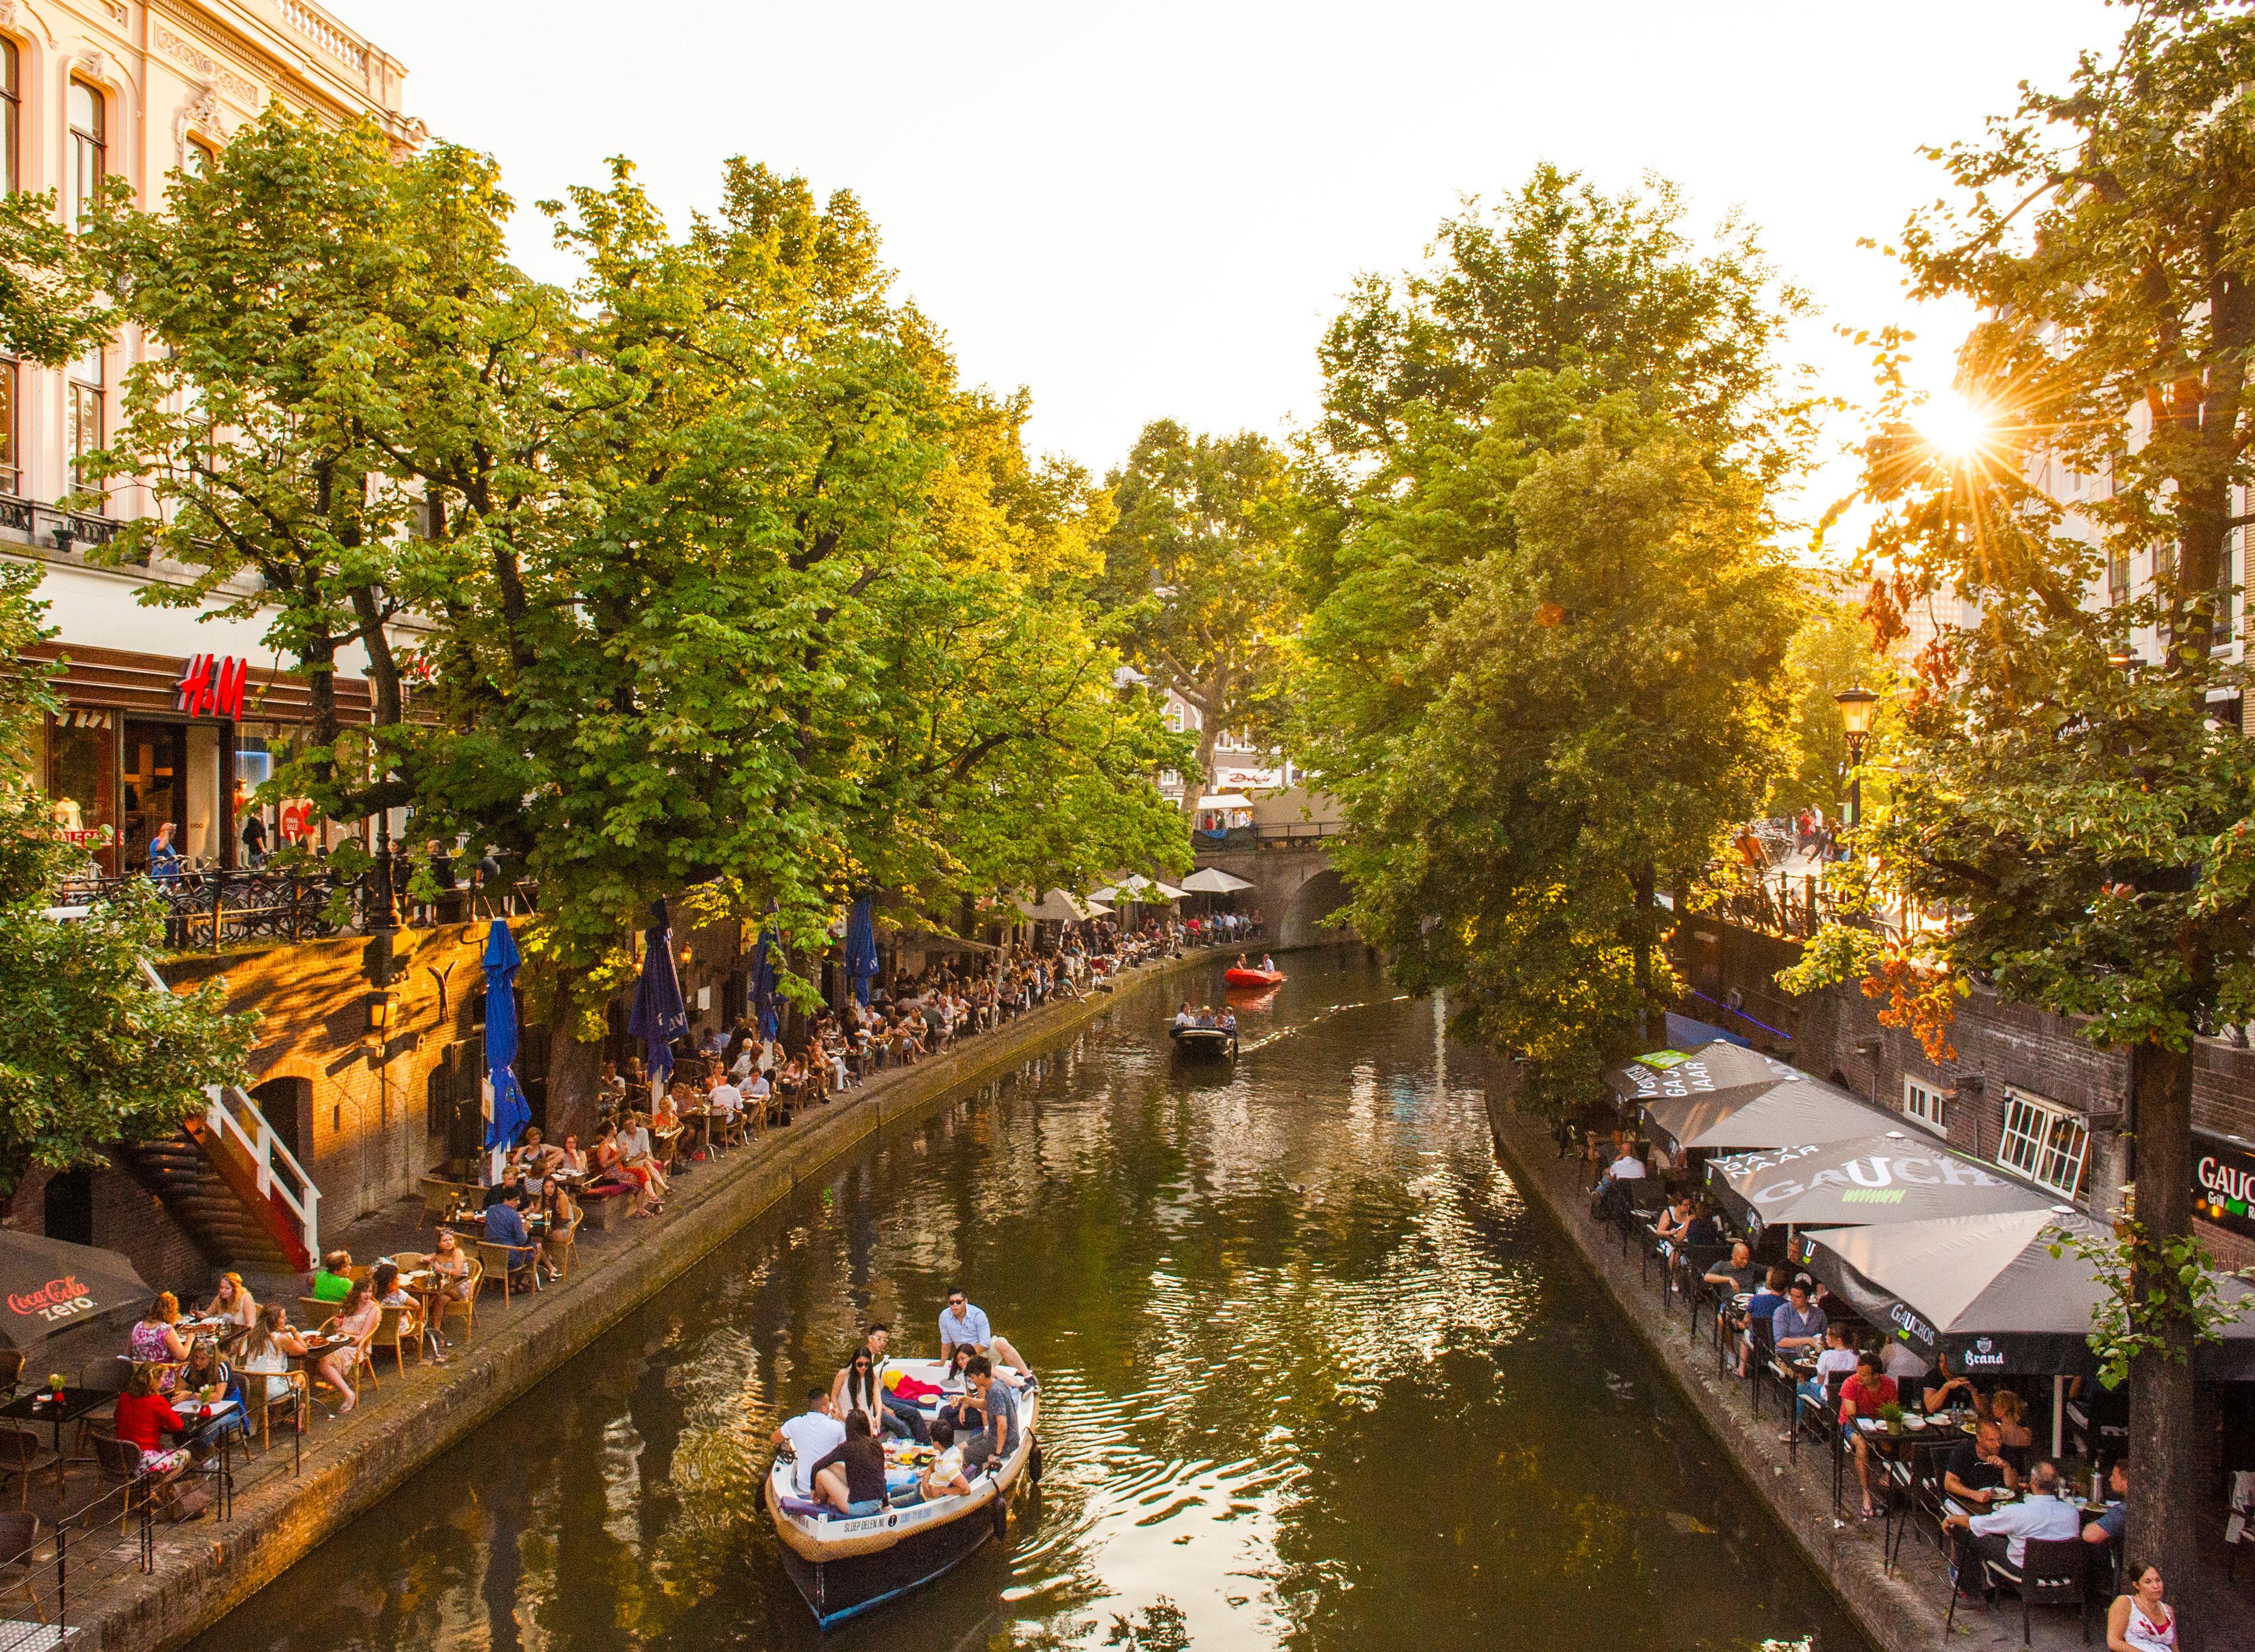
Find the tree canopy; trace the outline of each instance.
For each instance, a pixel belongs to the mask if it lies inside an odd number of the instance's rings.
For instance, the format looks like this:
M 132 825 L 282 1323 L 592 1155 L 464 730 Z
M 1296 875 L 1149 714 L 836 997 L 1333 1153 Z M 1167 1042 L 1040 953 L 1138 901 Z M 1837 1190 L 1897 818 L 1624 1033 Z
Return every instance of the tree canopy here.
M 1672 190 L 1611 198 L 1547 167 L 1491 214 L 1472 211 L 1442 227 L 1443 259 L 1400 284 L 1366 280 L 1325 340 L 1327 418 L 1310 458 L 1318 519 L 1305 536 L 1301 570 L 1313 604 L 1302 637 L 1301 740 L 1309 765 L 1341 799 L 1349 829 L 1338 853 L 1353 893 L 1347 914 L 1360 933 L 1394 949 L 1408 980 L 1449 989 L 1472 1029 L 1528 1057 L 1536 1096 L 1561 1102 L 1623 1048 L 1665 984 L 1657 894 L 1701 870 L 1719 832 L 1760 804 L 1779 752 L 1785 703 L 1779 667 L 1799 619 L 1789 580 L 1775 553 L 1771 486 L 1796 435 L 1790 385 L 1771 348 L 1801 298 L 1776 283 L 1744 225 L 1727 224 L 1716 247 L 1694 254 Z
M 121 534 L 116 555 L 154 551 L 200 573 L 155 600 L 215 601 L 267 621 L 271 641 L 316 682 L 313 737 L 284 779 L 341 820 L 408 805 L 422 834 L 514 850 L 542 892 L 526 944 L 542 982 L 590 1017 L 629 965 L 628 941 L 649 902 L 688 889 L 706 914 L 751 914 L 804 958 L 852 894 L 881 891 L 935 914 L 1021 883 L 1085 884 L 1124 863 L 1181 864 L 1182 830 L 1149 781 L 1180 750 L 1146 702 L 1115 692 L 1117 654 L 1085 592 L 1108 503 L 1076 468 L 1025 455 L 1025 402 L 961 386 L 941 335 L 892 293 L 875 228 L 849 192 L 818 202 L 803 181 L 732 161 L 718 211 L 673 232 L 627 166 L 544 207 L 580 275 L 568 289 L 530 282 L 502 254 L 508 201 L 489 161 L 442 144 L 395 157 L 372 126 L 330 130 L 276 111 L 242 132 L 203 177 L 175 177 L 162 212 L 112 211 L 83 239 L 87 256 L 115 268 L 116 301 L 162 347 L 133 371 L 108 470 L 150 488 L 160 509 Z M 342 727 L 324 690 L 348 648 L 366 654 L 376 726 Z
M 1898 248 L 1916 291 L 1971 298 L 1987 315 L 1960 352 L 1958 386 L 1992 425 L 1976 452 L 1947 454 L 1921 439 L 1898 374 L 1900 340 L 1881 340 L 1886 402 L 1865 454 L 1866 490 L 1879 509 L 1866 552 L 1881 634 L 1900 634 L 1907 606 L 1936 592 L 1971 598 L 1978 620 L 1940 634 L 1921 662 L 1888 752 L 1893 793 L 1860 843 L 1873 892 L 1948 907 L 1954 922 L 1886 939 L 1851 927 L 1821 936 L 1796 983 L 1861 979 L 1941 1054 L 1954 1001 L 1981 980 L 2005 997 L 2076 1017 L 2088 1038 L 2132 1052 L 2125 1137 L 2134 1151 L 2135 1208 L 2108 1260 L 2120 1287 L 2115 1316 L 2094 1337 L 2132 1390 L 2131 1544 L 2176 1579 L 2195 1577 L 2181 1511 L 2197 1495 L 2189 1348 L 2203 1327 L 2204 1257 L 2192 1240 L 2191 1046 L 2198 1032 L 2255 1015 L 2255 886 L 2247 845 L 2255 765 L 2235 716 L 2239 674 L 2218 655 L 2244 575 L 2228 558 L 2255 437 L 2244 376 L 2255 323 L 2248 228 L 2255 172 L 2255 22 L 2244 6 L 2150 0 L 2136 8 L 2118 50 L 2084 54 L 2062 92 L 2032 88 L 1978 140 L 1938 152 L 1955 193 L 1910 221 Z
M 1282 729 L 1288 651 L 1299 620 L 1292 560 L 1297 503 L 1291 469 L 1282 449 L 1253 431 L 1223 438 L 1194 435 L 1170 419 L 1147 424 L 1123 466 L 1106 479 L 1118 514 L 1099 543 L 1103 560 L 1098 596 L 1121 624 L 1127 647 L 1138 665 L 1199 713 L 1194 766 L 1186 775 L 1184 808 L 1189 811 L 1214 775 L 1214 749 L 1225 733 L 1276 737 Z

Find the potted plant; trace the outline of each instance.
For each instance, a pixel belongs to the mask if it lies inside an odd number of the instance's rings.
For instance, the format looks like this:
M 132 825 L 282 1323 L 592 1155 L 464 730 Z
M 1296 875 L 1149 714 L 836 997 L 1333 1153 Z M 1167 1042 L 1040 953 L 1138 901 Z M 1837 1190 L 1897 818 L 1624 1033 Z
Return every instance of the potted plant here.
M 1879 1407 L 1879 1419 L 1891 1435 L 1900 1435 L 1904 1431 L 1905 1412 L 1900 1403 L 1890 1401 Z

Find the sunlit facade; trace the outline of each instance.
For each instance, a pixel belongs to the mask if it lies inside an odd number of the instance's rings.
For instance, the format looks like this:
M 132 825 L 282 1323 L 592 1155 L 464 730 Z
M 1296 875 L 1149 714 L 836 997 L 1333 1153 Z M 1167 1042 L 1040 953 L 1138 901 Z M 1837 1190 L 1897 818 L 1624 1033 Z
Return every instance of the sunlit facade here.
M 131 330 L 59 370 L 0 357 L 0 556 L 44 564 L 41 595 L 60 637 L 44 654 L 68 656 L 65 712 L 46 726 L 37 771 L 63 830 L 78 836 L 100 871 L 115 875 L 144 864 L 149 839 L 168 820 L 183 852 L 215 865 L 238 863 L 242 815 L 307 712 L 308 692 L 264 643 L 263 622 L 143 605 L 138 595 L 151 583 L 186 583 L 187 570 L 170 566 L 107 567 L 88 554 L 150 506 L 143 489 L 116 485 L 99 500 L 82 500 L 81 458 L 108 441 L 123 376 L 149 345 Z M 404 66 L 306 0 L 130 4 L 119 0 L 0 0 L 0 159 L 8 191 L 56 192 L 59 212 L 74 222 L 107 175 L 124 178 L 144 207 L 160 203 L 171 173 L 207 166 L 239 128 L 277 103 L 337 122 L 372 116 L 403 150 L 422 143 L 422 127 L 401 114 Z M 333 830 L 279 800 L 264 807 L 269 841 Z M 369 701 L 356 659 L 342 659 L 336 688 L 348 720 L 366 720 Z

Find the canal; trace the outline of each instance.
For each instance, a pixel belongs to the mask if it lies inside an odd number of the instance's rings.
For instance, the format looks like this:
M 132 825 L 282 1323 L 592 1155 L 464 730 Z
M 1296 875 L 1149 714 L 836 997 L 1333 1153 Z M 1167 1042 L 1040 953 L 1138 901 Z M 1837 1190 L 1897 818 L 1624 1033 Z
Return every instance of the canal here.
M 210 1632 L 200 1652 L 607 1648 L 1171 1647 L 1743 1648 L 1812 1635 L 1822 1652 L 1865 1644 L 1493 1156 L 1478 1054 L 1444 1040 L 1435 1004 L 1403 998 L 1357 952 L 1289 956 L 1290 980 L 1246 1022 L 1236 1071 L 1170 1063 L 1161 993 L 1217 997 L 1220 968 L 1138 994 L 1017 1075 L 883 1135 L 762 1220 Z M 783 1574 L 755 1493 L 769 1428 L 813 1380 L 826 1382 L 867 1319 L 893 1320 L 896 1348 L 934 1348 L 938 1304 L 959 1281 L 1042 1374 L 1047 1477 L 1012 1532 L 934 1587 L 824 1639 Z

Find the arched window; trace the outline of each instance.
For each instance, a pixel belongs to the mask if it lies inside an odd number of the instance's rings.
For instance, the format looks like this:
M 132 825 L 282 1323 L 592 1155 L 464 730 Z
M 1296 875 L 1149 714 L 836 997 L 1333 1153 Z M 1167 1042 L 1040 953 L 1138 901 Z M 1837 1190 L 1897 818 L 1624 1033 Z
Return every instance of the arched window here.
M 216 154 L 212 146 L 200 137 L 191 136 L 186 141 L 183 157 L 182 170 L 191 178 L 201 178 L 208 175 L 216 167 Z
M 68 104 L 72 223 L 81 228 L 87 220 L 106 174 L 106 104 L 102 91 L 84 81 L 74 79 L 69 84 Z
M 4 165 L 4 178 L 0 178 L 0 187 L 11 195 L 19 189 L 20 123 L 21 116 L 18 49 L 13 42 L 0 38 L 0 165 Z

